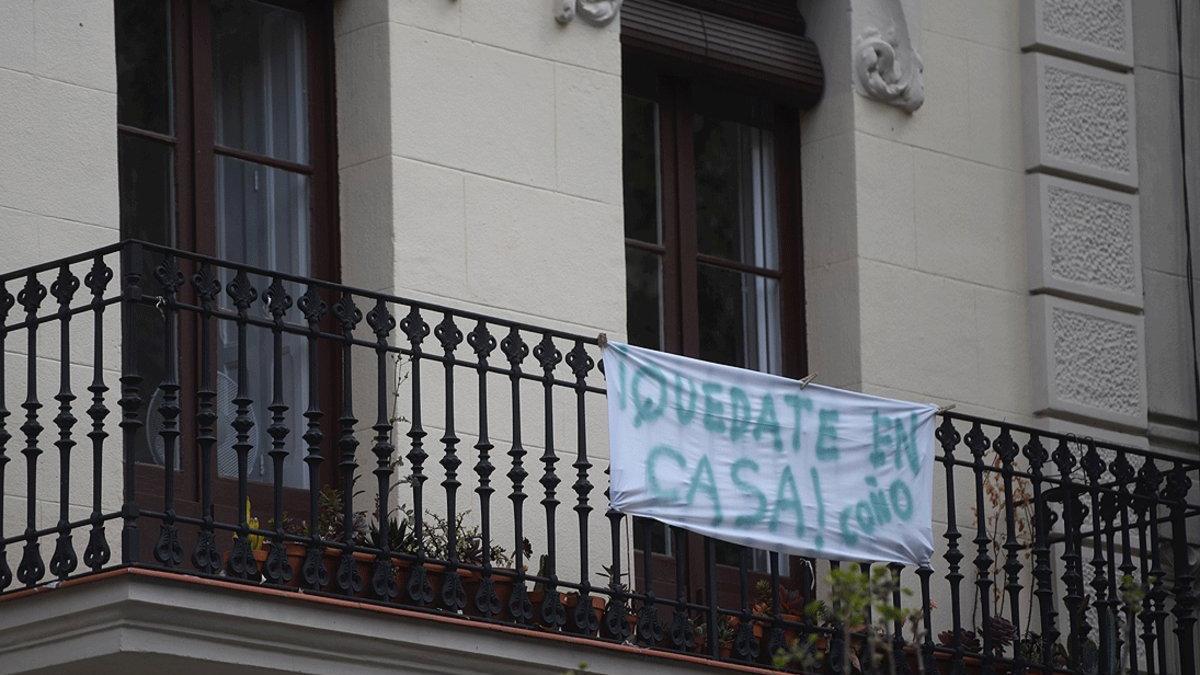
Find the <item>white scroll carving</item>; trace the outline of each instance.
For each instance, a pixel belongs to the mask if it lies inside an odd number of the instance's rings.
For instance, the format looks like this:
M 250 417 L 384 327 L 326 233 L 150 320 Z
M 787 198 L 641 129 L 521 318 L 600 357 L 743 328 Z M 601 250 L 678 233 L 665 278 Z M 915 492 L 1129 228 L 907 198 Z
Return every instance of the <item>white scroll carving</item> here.
M 863 0 L 855 3 L 855 24 L 863 27 L 853 47 L 853 68 L 856 91 L 866 97 L 912 112 L 920 108 L 924 101 L 923 64 L 912 44 L 904 9 L 901 0 Z
M 555 16 L 556 20 L 563 25 L 569 23 L 577 16 L 586 23 L 594 26 L 603 27 L 612 22 L 618 15 L 622 0 L 557 0 L 558 6 Z

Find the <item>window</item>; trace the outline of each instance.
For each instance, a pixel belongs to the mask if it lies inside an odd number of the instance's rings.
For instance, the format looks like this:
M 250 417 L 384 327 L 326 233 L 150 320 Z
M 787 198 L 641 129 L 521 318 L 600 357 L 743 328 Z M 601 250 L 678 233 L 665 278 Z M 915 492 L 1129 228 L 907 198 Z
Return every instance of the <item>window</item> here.
M 796 148 L 798 118 L 796 111 L 761 98 L 710 89 L 687 79 L 659 76 L 627 85 L 623 108 L 623 145 L 628 331 L 630 343 L 731 365 L 796 377 L 805 375 Z M 638 521 L 634 527 L 635 549 L 646 548 L 663 558 L 681 555 L 701 561 L 703 554 L 694 537 L 678 537 L 663 525 Z M 717 561 L 722 566 L 737 566 L 740 548 L 718 542 Z M 764 574 L 770 570 L 766 552 L 754 551 L 751 568 Z M 662 574 L 673 579 L 675 564 L 662 560 Z M 780 573 L 787 577 L 794 566 L 781 557 Z
M 292 0 L 115 0 L 118 89 L 118 149 L 121 235 L 186 249 L 279 272 L 337 279 L 337 258 L 332 136 L 330 7 L 325 2 Z M 249 379 L 257 439 L 249 461 L 249 481 L 268 485 L 274 478 L 268 450 L 271 332 L 252 327 L 248 332 Z M 151 411 L 164 370 L 162 322 L 149 307 L 135 319 L 132 344 Z M 303 338 L 287 334 L 284 339 L 285 381 L 290 428 L 303 429 L 307 395 L 308 346 Z M 235 326 L 225 321 L 214 332 L 217 365 L 214 374 L 219 420 L 232 419 L 236 390 L 237 347 Z M 237 460 L 230 425 L 219 424 L 214 476 L 228 480 L 237 478 Z M 150 415 L 137 449 L 138 460 L 147 470 L 165 463 L 155 415 Z M 291 453 L 284 463 L 284 485 L 289 488 L 306 488 L 308 475 L 299 453 Z M 182 350 L 183 395 L 193 392 L 199 366 L 195 351 Z M 185 316 L 178 337 L 182 345 L 193 340 L 198 326 Z M 189 476 L 198 458 L 182 451 L 175 464 Z M 220 303 L 232 310 L 230 299 L 222 292 Z M 304 289 L 288 288 L 298 298 Z M 162 479 L 140 482 L 156 486 Z

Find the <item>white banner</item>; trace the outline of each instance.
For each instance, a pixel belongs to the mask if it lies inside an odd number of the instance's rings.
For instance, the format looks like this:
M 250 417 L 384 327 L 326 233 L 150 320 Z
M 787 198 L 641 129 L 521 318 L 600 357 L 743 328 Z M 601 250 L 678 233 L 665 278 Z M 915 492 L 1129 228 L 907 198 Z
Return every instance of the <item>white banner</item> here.
M 932 552 L 932 498 L 934 406 L 893 400 L 811 384 L 802 388 L 798 381 L 611 342 L 602 352 L 607 382 L 611 457 L 611 503 L 621 513 L 646 517 L 719 539 L 771 551 L 849 561 L 884 561 L 918 565 L 928 563 Z

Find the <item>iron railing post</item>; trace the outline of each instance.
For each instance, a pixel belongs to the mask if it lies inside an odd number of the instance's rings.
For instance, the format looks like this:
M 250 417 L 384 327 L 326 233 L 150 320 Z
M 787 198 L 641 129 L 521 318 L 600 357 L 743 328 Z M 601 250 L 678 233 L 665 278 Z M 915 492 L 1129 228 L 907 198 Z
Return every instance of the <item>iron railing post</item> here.
M 123 488 L 123 502 L 121 513 L 123 521 L 122 538 L 122 563 L 135 565 L 140 559 L 140 542 L 138 526 L 139 510 L 136 500 L 136 438 L 144 422 L 140 419 L 142 377 L 138 372 L 137 352 L 125 343 L 121 346 L 121 397 L 119 404 L 122 410 L 122 418 L 119 425 L 122 430 Z M 142 281 L 144 251 L 140 242 L 131 241 L 125 243 L 120 250 L 122 280 L 121 295 L 121 322 L 123 339 L 131 339 L 136 330 L 135 311 L 142 299 Z

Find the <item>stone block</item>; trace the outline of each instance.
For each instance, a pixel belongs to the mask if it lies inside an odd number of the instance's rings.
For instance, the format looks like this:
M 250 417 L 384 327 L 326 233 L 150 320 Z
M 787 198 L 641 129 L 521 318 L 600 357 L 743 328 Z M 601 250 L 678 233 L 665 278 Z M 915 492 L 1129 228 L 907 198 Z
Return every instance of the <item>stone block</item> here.
M 89 88 L 111 93 L 116 93 L 115 44 L 113 10 L 112 3 L 94 2 L 79 2 L 75 0 L 40 0 L 34 3 L 34 40 L 36 60 L 35 71 L 38 75 Z
M 1196 412 L 1195 393 L 1192 372 L 1194 353 L 1189 322 L 1187 288 L 1185 277 L 1146 269 L 1145 274 L 1146 303 L 1145 308 L 1145 325 L 1147 352 L 1148 409 L 1157 415 L 1179 420 L 1195 419 Z M 1195 291 L 1200 294 L 1200 284 Z
M 1023 68 L 1026 168 L 1065 172 L 1131 189 L 1138 186 L 1135 98 L 1133 76 L 1045 54 L 1030 53 L 1023 56 Z
M 390 31 L 387 23 L 378 23 L 359 29 L 336 40 L 338 120 L 338 162 L 340 167 L 346 167 L 388 155 L 391 143 L 391 104 Z
M 1023 48 L 1039 49 L 1076 55 L 1123 69 L 1132 68 L 1134 60 L 1133 47 L 1134 42 L 1132 0 L 1022 0 L 1020 40 Z
M 555 67 L 554 77 L 555 83 L 557 190 L 612 204 L 620 204 L 622 199 L 622 152 L 621 77 L 592 70 L 560 64 Z
M 1031 291 L 1049 290 L 1130 308 L 1140 308 L 1142 304 L 1141 241 L 1138 196 L 1041 174 L 1030 174 L 1026 180 L 1026 214 L 1029 237 L 1028 256 Z
M 1051 296 L 1032 296 L 1030 314 L 1035 412 L 1052 414 L 1056 413 L 1097 420 L 1134 429 L 1146 429 L 1147 419 L 1144 323 L 1140 316 Z

